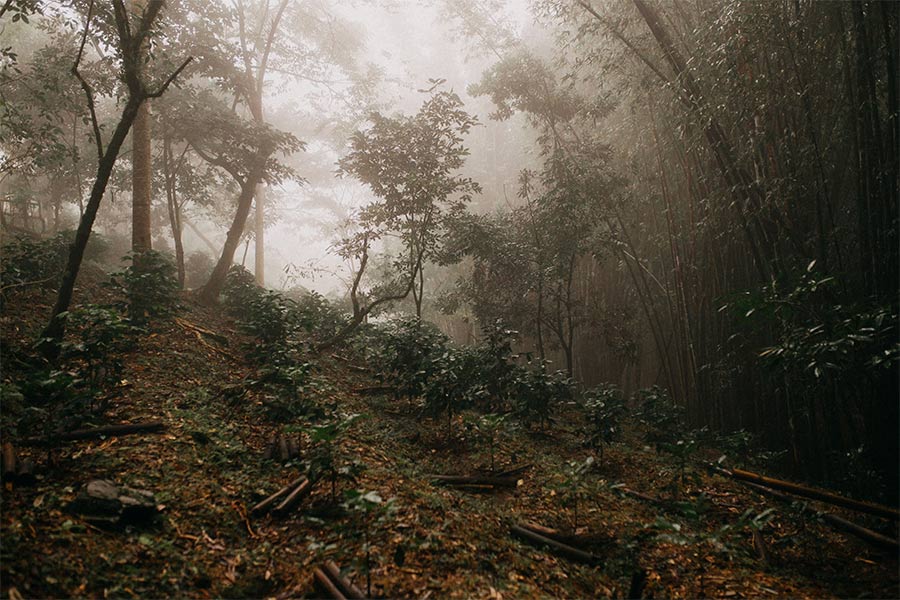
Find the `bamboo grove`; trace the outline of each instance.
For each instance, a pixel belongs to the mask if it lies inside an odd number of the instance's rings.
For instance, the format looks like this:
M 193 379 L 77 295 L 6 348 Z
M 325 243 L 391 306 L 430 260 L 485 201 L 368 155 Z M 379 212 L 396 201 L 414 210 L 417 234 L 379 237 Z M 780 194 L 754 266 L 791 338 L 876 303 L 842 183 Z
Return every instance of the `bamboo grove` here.
M 754 431 L 768 448 L 784 449 L 784 465 L 826 482 L 849 467 L 863 478 L 878 472 L 888 494 L 896 496 L 897 416 L 898 195 L 897 6 L 891 3 L 737 2 L 596 3 L 541 2 L 538 12 L 556 36 L 533 45 L 499 39 L 493 48 L 500 60 L 469 91 L 491 97 L 499 120 L 523 112 L 537 129 L 542 167 L 519 177 L 519 209 L 467 223 L 459 243 L 474 260 L 473 272 L 455 293 L 470 302 L 479 321 L 500 317 L 520 329 L 542 357 L 548 352 L 585 384 L 615 380 L 629 389 L 660 382 L 697 426 Z

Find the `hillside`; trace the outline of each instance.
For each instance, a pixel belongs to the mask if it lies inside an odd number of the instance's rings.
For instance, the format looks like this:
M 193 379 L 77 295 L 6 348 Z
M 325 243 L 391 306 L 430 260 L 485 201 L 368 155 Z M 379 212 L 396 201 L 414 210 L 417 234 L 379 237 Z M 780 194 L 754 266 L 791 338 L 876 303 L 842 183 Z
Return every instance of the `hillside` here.
M 253 343 L 224 312 L 201 307 L 185 296 L 178 320 L 160 321 L 120 358 L 124 366 L 105 413 L 91 415 L 83 426 L 160 420 L 164 431 L 58 443 L 48 450 L 11 440 L 21 460 L 31 458 L 36 464 L 34 485 L 7 481 L 2 494 L 2 593 L 10 598 L 97 597 L 287 598 L 320 596 L 313 584 L 313 568 L 327 559 L 334 560 L 365 591 L 365 531 L 371 546 L 372 596 L 421 598 L 628 597 L 892 597 L 899 595 L 896 551 L 884 553 L 852 536 L 841 535 L 811 513 L 811 506 L 895 535 L 881 520 L 821 504 L 784 504 L 697 466 L 720 453 L 708 447 L 691 456 L 677 502 L 669 502 L 676 463 L 646 445 L 635 422 L 583 474 L 566 478 L 566 472 L 596 453 L 583 444 L 582 416 L 573 404 L 560 405 L 550 428 L 520 427 L 500 432 L 495 451 L 498 471 L 522 465 L 515 487 L 455 489 L 432 484 L 431 474 L 482 474 L 491 468 L 488 448 L 458 419 L 448 439 L 445 419 L 422 418 L 415 405 L 377 392 L 379 384 L 348 350 L 319 355 L 307 393 L 320 411 L 289 423 L 275 420 L 265 390 L 253 384 L 261 373 L 243 355 Z M 358 461 L 361 468 L 355 482 L 339 481 L 336 503 L 325 479 L 295 509 L 282 516 L 249 517 L 251 507 L 308 468 L 311 429 L 338 414 L 361 414 L 334 443 L 333 456 L 339 466 Z M 159 514 L 148 521 L 102 526 L 69 508 L 88 482 L 99 479 L 154 493 Z M 25 290 L 8 298 L 2 317 L 5 384 L 20 375 L 14 361 L 26 353 L 52 297 L 40 290 Z M 596 565 L 580 564 L 509 535 L 511 526 L 527 520 L 581 535 L 580 547 L 595 555 Z M 276 433 L 298 431 L 306 423 L 298 457 L 285 463 L 265 458 L 266 448 Z M 392 510 L 368 513 L 342 509 L 343 492 L 351 488 L 376 493 Z M 87 286 L 84 295 L 102 297 L 104 288 Z M 759 534 L 754 534 L 751 519 L 771 510 L 759 520 Z M 622 486 L 650 498 L 623 495 Z

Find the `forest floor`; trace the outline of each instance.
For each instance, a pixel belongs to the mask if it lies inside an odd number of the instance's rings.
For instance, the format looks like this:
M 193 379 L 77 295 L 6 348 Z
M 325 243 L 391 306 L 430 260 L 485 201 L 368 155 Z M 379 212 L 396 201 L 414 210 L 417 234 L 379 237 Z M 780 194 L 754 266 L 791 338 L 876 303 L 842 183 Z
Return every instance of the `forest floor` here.
M 489 467 L 488 452 L 458 422 L 448 440 L 445 422 L 419 418 L 404 400 L 355 394 L 352 390 L 375 383 L 372 377 L 334 354 L 319 357 L 315 380 L 320 401 L 363 416 L 339 442 L 342 455 L 366 464 L 354 487 L 394 500 L 394 514 L 367 527 L 372 557 L 371 579 L 373 596 L 431 598 L 628 597 L 635 572 L 647 575 L 642 597 L 801 598 L 895 598 L 899 596 L 897 556 L 879 552 L 856 538 L 840 534 L 796 505 L 785 505 L 697 466 L 689 469 L 695 479 L 681 490 L 680 503 L 661 506 L 621 495 L 613 484 L 667 499 L 677 466 L 644 445 L 637 431 L 628 431 L 599 458 L 576 516 L 562 486 L 570 461 L 583 462 L 592 452 L 583 445 L 576 412 L 563 407 L 556 424 L 543 432 L 520 429 L 502 434 L 496 451 L 499 469 L 530 463 L 514 489 L 477 493 L 433 485 L 429 474 L 468 474 Z M 267 443 L 284 427 L 263 417 L 263 399 L 253 391 L 234 394 L 255 373 L 241 355 L 243 340 L 230 319 L 186 300 L 181 319 L 225 336 L 227 344 L 199 337 L 195 330 L 176 323 L 162 324 L 125 357 L 123 381 L 107 412 L 91 424 L 163 420 L 165 431 L 65 443 L 49 457 L 47 450 L 17 448 L 21 455 L 35 458 L 38 482 L 28 487 L 6 482 L 2 491 L 2 595 L 11 598 L 82 597 L 286 598 L 315 596 L 313 566 L 332 558 L 365 590 L 363 538 L 357 515 L 331 510 L 330 487 L 320 483 L 298 509 L 284 517 L 247 518 L 250 507 L 297 476 L 301 461 L 284 464 L 263 458 Z M 113 529 L 98 528 L 65 510 L 89 481 L 100 478 L 154 492 L 162 512 L 150 526 Z M 510 525 L 527 520 L 591 535 L 598 565 L 580 565 L 510 536 Z M 0 333 L 8 351 L 28 347 L 48 314 L 52 296 L 26 289 L 3 307 Z M 761 532 L 769 557 L 761 560 L 743 514 L 757 515 L 771 507 L 775 511 Z M 826 510 L 876 529 L 884 524 L 831 507 Z

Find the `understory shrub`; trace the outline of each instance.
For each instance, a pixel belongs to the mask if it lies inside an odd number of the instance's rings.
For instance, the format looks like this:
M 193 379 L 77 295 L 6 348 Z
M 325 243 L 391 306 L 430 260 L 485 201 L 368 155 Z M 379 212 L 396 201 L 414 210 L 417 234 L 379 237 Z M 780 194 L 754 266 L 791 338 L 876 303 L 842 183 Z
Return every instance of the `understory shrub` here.
M 152 250 L 139 253 L 129 253 L 122 259 L 130 264 L 121 271 L 111 274 L 109 285 L 123 297 L 120 305 L 127 313 L 132 325 L 144 327 L 154 320 L 171 318 L 180 309 L 179 296 L 180 287 L 177 278 L 177 268 L 169 255 Z

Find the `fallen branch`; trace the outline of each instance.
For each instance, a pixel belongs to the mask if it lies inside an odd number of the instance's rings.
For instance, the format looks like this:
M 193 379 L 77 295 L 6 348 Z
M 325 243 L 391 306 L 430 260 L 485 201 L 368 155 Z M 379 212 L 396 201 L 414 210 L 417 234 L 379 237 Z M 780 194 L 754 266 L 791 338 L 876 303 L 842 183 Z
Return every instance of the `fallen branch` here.
M 252 507 L 250 514 L 252 516 L 260 515 L 266 512 L 281 498 L 302 484 L 307 478 L 301 476 Z
M 396 390 L 393 386 L 383 385 L 379 385 L 375 386 L 366 386 L 352 389 L 354 393 L 360 395 L 371 395 L 394 394 Z
M 313 482 L 308 479 L 304 479 L 294 490 L 290 492 L 284 500 L 273 509 L 273 514 L 277 516 L 282 516 L 286 514 L 295 507 L 298 502 L 311 492 Z
M 533 466 L 532 464 L 528 463 L 499 472 L 491 474 L 494 477 L 512 477 L 520 475 Z
M 657 506 L 664 506 L 666 505 L 665 501 L 640 492 L 623 487 L 618 489 L 622 494 L 628 496 L 644 501 Z
M 324 571 L 346 597 L 353 600 L 363 600 L 366 595 L 346 577 L 341 575 L 339 567 L 333 561 L 329 560 L 324 563 Z
M 811 488 L 794 483 L 768 477 L 739 469 L 733 469 L 729 472 L 733 478 L 784 491 L 800 496 L 820 501 L 852 510 L 884 518 L 896 520 L 900 519 L 900 513 L 897 509 L 851 499 L 847 498 L 822 490 Z
M 822 520 L 837 528 L 853 535 L 873 545 L 886 550 L 890 550 L 895 556 L 900 549 L 900 543 L 896 540 L 856 524 L 836 515 L 829 513 L 818 513 Z
M 201 335 L 209 338 L 223 345 L 227 346 L 229 342 L 228 338 L 225 336 L 201 327 L 186 320 L 175 316 L 175 322 L 184 328 L 191 330 Z
M 534 545 L 541 545 L 546 546 L 556 553 L 571 560 L 588 564 L 599 564 L 599 558 L 594 555 L 558 541 L 521 526 L 517 525 L 512 525 L 511 530 L 512 534 Z
M 165 423 L 157 421 L 128 424 L 122 424 L 76 430 L 68 432 L 59 432 L 46 436 L 28 437 L 21 442 L 26 445 L 36 445 L 47 444 L 58 441 L 71 441 L 124 435 L 135 433 L 145 433 L 161 431 L 166 427 Z
M 453 486 L 468 485 L 503 487 L 515 488 L 518 484 L 518 479 L 514 477 L 467 476 L 443 475 L 432 475 L 430 477 L 433 481 Z
M 900 549 L 900 542 L 869 529 L 856 524 L 833 514 L 813 510 L 813 514 L 833 527 L 855 536 L 879 548 L 892 551 L 895 555 Z M 743 480 L 742 483 L 761 494 L 772 497 L 789 504 L 795 502 L 794 498 L 776 490 Z M 722 469 L 716 469 L 724 474 L 729 474 L 732 472 Z
M 605 539 L 599 536 L 592 536 L 572 534 L 567 534 L 555 529 L 547 527 L 531 521 L 527 521 L 519 524 L 522 527 L 543 536 L 573 547 L 581 547 L 592 544 L 601 543 L 608 543 L 610 539 Z
M 314 570 L 314 582 L 330 597 L 334 600 L 347 600 L 347 597 L 340 591 L 336 585 L 321 568 L 317 567 Z

